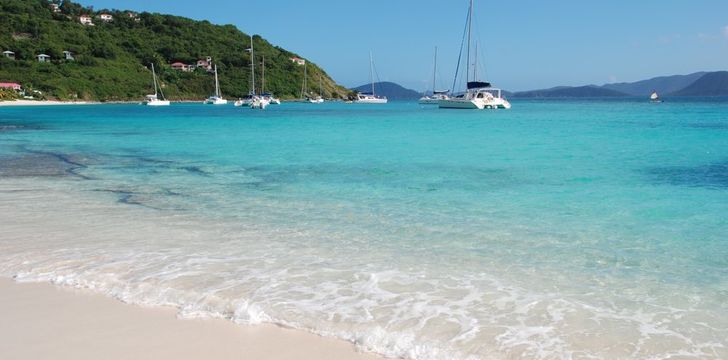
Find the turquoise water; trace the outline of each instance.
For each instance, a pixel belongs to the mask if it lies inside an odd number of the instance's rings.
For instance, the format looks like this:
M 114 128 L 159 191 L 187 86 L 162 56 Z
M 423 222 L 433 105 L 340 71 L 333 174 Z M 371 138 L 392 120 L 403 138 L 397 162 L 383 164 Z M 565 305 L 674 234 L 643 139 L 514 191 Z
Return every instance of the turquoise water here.
M 1 234 L 3 274 L 91 287 L 131 302 L 176 305 L 184 316 L 221 316 L 240 322 L 273 322 L 350 340 L 369 351 L 418 359 L 539 358 L 728 358 L 728 100 L 677 100 L 661 104 L 632 101 L 516 101 L 510 111 L 448 111 L 405 102 L 371 106 L 342 104 L 286 104 L 259 112 L 227 106 L 177 105 L 159 109 L 130 105 L 0 108 L 0 181 L 49 182 L 58 189 L 78 191 L 123 210 L 130 229 L 141 217 L 160 216 L 158 223 L 204 230 L 189 238 L 148 237 L 144 242 L 128 242 L 117 236 L 79 234 L 78 241 L 44 239 L 42 252 L 28 242 L 18 226 Z

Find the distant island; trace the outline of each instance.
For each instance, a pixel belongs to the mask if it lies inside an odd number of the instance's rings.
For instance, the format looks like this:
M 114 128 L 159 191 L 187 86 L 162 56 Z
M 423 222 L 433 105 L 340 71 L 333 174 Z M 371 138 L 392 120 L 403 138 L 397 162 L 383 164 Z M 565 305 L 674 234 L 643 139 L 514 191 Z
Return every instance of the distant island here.
M 415 90 L 408 89 L 398 84 L 391 82 L 377 82 L 373 84 L 377 95 L 385 96 L 390 100 L 413 100 L 418 99 L 423 95 Z M 368 83 L 351 89 L 352 90 L 358 92 L 371 92 L 372 84 Z
M 647 97 L 655 90 L 662 96 L 728 96 L 728 71 L 719 71 L 717 72 L 698 72 L 686 75 L 663 76 L 631 83 L 620 83 L 608 84 L 600 86 L 594 85 L 579 86 L 575 87 L 563 86 L 547 89 L 516 92 L 512 93 L 511 97 L 522 98 L 572 98 L 603 97 L 631 97 L 636 96 Z
M 207 21 L 197 21 L 182 17 L 152 13 L 115 10 L 95 10 L 70 1 L 24 0 L 1 0 L 0 5 L 0 82 L 9 87 L 20 84 L 26 94 L 64 100 L 110 101 L 141 100 L 145 94 L 152 92 L 150 64 L 154 62 L 167 97 L 174 100 L 207 98 L 214 89 L 211 70 L 214 65 L 218 67 L 223 95 L 231 99 L 248 93 L 250 77 L 250 37 L 232 25 L 214 25 Z M 349 92 L 329 77 L 324 70 L 302 56 L 273 45 L 256 34 L 253 38 L 256 55 L 256 87 L 260 92 L 262 61 L 264 57 L 266 89 L 285 99 L 299 97 L 306 63 L 309 83 L 317 83 L 322 78 L 324 98 L 344 98 Z M 12 94 L 6 88 L 0 95 L 0 99 L 8 99 Z

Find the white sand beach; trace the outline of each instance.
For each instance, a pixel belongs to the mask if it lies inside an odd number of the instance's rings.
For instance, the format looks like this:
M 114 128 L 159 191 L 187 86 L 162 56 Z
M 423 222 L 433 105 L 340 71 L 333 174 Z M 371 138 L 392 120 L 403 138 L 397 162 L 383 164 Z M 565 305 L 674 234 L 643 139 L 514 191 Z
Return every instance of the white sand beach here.
M 0 359 L 70 360 L 93 359 L 152 359 L 159 360 L 214 359 L 218 360 L 233 359 L 298 359 L 375 360 L 376 356 L 358 353 L 351 343 L 270 325 L 245 326 L 222 320 L 182 320 L 176 318 L 174 308 L 147 308 L 125 304 L 111 298 L 86 291 L 60 287 L 45 283 L 17 283 L 8 278 L 0 278 Z

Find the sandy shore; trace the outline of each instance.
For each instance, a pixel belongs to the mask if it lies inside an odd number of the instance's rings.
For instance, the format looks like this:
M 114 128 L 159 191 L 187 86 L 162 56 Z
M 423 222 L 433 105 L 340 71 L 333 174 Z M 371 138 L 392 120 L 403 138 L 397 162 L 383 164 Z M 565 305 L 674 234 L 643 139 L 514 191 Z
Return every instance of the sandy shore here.
M 197 359 L 247 359 L 270 360 L 299 359 L 376 360 L 376 356 L 358 353 L 352 344 L 334 339 L 324 338 L 300 331 L 285 329 L 270 325 L 242 326 L 223 320 L 181 320 L 176 318 L 174 309 L 150 308 L 128 305 L 108 297 L 81 290 L 63 288 L 46 283 L 17 283 L 7 278 L 0 278 L 0 359 L 74 359 L 172 359 L 176 360 Z

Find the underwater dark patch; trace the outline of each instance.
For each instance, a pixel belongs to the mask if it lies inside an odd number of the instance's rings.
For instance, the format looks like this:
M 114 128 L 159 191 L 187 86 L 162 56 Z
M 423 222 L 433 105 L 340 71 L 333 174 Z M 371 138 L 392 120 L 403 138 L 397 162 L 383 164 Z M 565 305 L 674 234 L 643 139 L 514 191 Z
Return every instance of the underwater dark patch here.
M 673 166 L 663 167 L 654 167 L 646 169 L 645 172 L 652 181 L 659 184 L 666 184 L 678 186 L 697 187 L 713 188 L 728 189 L 728 160 L 725 161 L 690 167 Z

